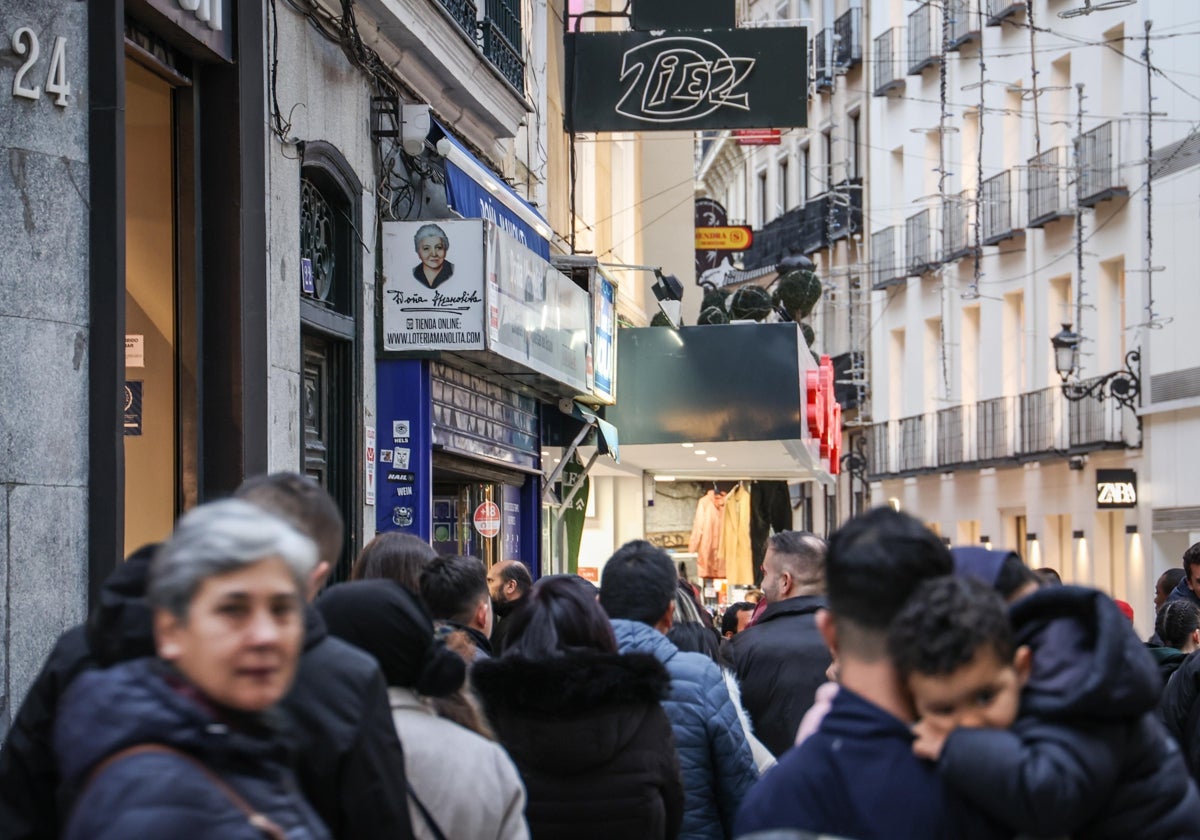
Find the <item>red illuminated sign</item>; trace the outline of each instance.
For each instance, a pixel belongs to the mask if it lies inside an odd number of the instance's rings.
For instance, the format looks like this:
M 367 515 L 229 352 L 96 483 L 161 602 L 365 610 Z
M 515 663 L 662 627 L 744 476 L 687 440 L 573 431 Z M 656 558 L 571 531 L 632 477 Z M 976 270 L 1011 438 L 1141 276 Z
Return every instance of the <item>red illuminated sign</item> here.
M 822 356 L 818 368 L 806 370 L 806 417 L 810 436 L 818 441 L 820 448 L 820 457 L 829 461 L 829 471 L 832 476 L 839 474 L 842 442 L 841 406 L 834 397 L 834 368 L 830 356 Z

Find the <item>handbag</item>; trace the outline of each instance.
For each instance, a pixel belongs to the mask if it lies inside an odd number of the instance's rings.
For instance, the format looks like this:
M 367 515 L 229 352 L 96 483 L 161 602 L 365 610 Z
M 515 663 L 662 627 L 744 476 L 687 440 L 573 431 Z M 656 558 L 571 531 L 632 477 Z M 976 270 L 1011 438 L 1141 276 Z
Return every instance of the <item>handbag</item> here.
M 112 765 L 125 758 L 140 754 L 157 753 L 173 755 L 182 759 L 193 766 L 231 801 L 245 816 L 249 824 L 271 840 L 287 840 L 284 830 L 266 815 L 258 811 L 243 797 L 227 783 L 200 761 L 187 753 L 162 744 L 147 743 L 129 747 L 112 754 L 96 765 L 90 773 L 80 795 L 101 774 Z

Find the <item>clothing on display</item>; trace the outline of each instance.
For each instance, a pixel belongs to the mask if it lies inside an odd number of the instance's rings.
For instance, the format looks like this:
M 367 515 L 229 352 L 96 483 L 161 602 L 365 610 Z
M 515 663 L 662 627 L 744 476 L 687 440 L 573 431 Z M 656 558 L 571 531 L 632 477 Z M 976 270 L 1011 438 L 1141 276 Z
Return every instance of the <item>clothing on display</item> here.
M 688 549 L 697 555 L 697 571 L 700 578 L 725 578 L 725 563 L 720 551 L 724 512 L 725 496 L 710 489 L 698 502 Z
M 755 561 L 752 553 L 750 539 L 751 495 L 740 482 L 726 494 L 723 519 L 722 537 L 720 551 L 724 561 L 726 576 L 730 583 L 737 585 L 747 585 L 753 582 Z
M 688 549 L 697 554 L 697 574 L 704 579 L 724 579 L 736 586 L 755 586 L 767 539 L 772 530 L 777 532 L 792 528 L 792 512 L 787 484 L 783 481 L 750 482 L 749 488 L 741 480 L 724 492 L 715 482 L 698 502 Z
M 778 533 L 793 528 L 792 508 L 788 487 L 786 481 L 757 481 L 751 483 L 750 496 L 750 533 L 751 551 L 754 562 L 751 580 L 756 586 L 761 583 L 761 561 L 765 553 L 767 540 L 772 531 Z

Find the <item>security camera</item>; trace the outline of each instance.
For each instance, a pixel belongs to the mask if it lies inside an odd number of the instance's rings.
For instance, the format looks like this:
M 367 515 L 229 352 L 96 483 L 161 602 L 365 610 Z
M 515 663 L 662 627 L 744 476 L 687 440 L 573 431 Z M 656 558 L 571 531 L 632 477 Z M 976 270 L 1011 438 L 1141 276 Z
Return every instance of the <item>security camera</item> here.
M 430 130 L 430 105 L 421 103 L 403 105 L 401 111 L 401 123 L 400 136 L 402 147 L 407 154 L 415 156 L 421 153 Z
M 1080 454 L 1076 456 L 1072 456 L 1068 458 L 1068 465 L 1070 470 L 1075 471 L 1081 471 L 1085 468 L 1086 458 Z

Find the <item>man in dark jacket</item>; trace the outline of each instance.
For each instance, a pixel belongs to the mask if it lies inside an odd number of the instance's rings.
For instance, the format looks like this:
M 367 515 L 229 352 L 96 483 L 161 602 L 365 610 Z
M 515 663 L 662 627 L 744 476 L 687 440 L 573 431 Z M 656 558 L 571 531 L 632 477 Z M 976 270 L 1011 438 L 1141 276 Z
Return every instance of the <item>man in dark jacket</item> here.
M 1167 596 L 1167 600 L 1188 599 L 1200 607 L 1200 542 L 1189 547 L 1182 556 L 1182 568 L 1185 574 L 1175 587 Z
M 777 758 L 792 745 L 804 714 L 812 706 L 816 690 L 824 681 L 832 658 L 815 625 L 815 612 L 826 606 L 824 578 L 825 543 L 809 532 L 786 531 L 770 536 L 763 563 L 763 591 L 769 603 L 757 622 L 732 638 L 721 650 L 722 663 L 733 670 L 741 685 L 742 699 L 758 738 Z
M 493 565 L 487 572 L 486 579 L 492 603 L 494 619 L 493 628 L 490 638 L 490 644 L 496 654 L 502 653 L 504 640 L 508 627 L 506 619 L 526 595 L 533 584 L 529 569 L 519 560 L 505 560 Z
M 295 683 L 282 704 L 301 730 L 297 771 L 304 794 L 335 838 L 411 838 L 402 748 L 395 734 L 382 675 L 372 657 L 326 633 L 319 615 L 310 607 L 306 612 L 306 639 Z M 55 795 L 60 783 L 49 746 L 58 702 L 70 682 L 84 670 L 155 654 L 151 614 L 144 600 L 146 577 L 156 546 L 147 546 L 130 557 L 105 582 L 100 600 L 87 625 L 74 628 L 61 637 L 20 708 L 0 756 L 0 824 L 5 840 L 53 840 L 67 816 L 56 812 Z M 248 480 L 238 495 L 286 519 L 316 542 L 322 554 L 317 574 L 309 583 L 314 595 L 340 552 L 342 521 L 328 494 L 310 479 L 289 472 Z
M 600 603 L 611 618 L 620 653 L 652 653 L 666 668 L 671 678 L 670 694 L 662 705 L 672 725 L 679 757 L 685 800 L 680 840 L 722 840 L 732 837 L 733 819 L 745 793 L 758 778 L 753 759 L 719 668 L 704 654 L 679 650 L 664 634 L 671 628 L 675 609 L 676 571 L 666 552 L 641 539 L 623 545 L 606 563 L 601 582 Z
M 490 658 L 494 653 L 489 640 L 493 627 L 492 601 L 482 560 L 475 557 L 446 555 L 434 559 L 421 571 L 420 596 L 443 633 L 447 630 L 465 632 L 475 647 L 474 657 Z

